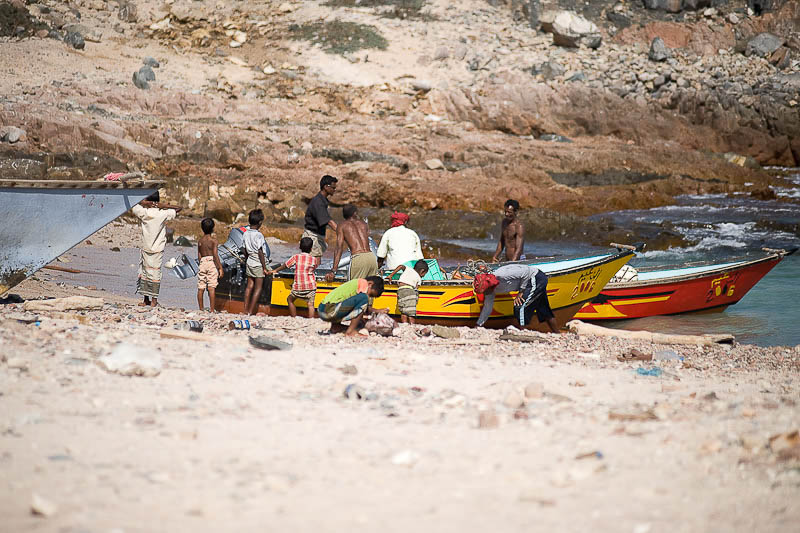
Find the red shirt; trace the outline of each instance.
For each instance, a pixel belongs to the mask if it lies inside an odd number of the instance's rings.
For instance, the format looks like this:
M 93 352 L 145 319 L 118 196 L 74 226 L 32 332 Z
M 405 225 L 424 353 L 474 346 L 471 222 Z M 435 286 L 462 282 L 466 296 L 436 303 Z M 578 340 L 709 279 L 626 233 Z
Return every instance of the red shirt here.
M 295 274 L 293 286 L 294 290 L 302 291 L 316 289 L 316 283 L 315 272 L 316 266 L 314 257 L 307 253 L 301 253 L 293 256 L 286 262 L 286 267 L 289 268 L 295 265 Z

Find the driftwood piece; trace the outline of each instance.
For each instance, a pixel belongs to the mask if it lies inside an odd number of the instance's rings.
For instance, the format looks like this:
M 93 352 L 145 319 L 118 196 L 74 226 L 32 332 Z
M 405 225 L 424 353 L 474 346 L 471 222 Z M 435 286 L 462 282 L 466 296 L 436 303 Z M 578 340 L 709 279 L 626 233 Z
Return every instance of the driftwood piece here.
M 432 334 L 438 337 L 448 339 L 460 338 L 460 332 L 456 328 L 437 325 L 433 325 L 431 329 Z
M 27 311 L 62 311 L 85 310 L 97 310 L 102 309 L 104 302 L 102 298 L 79 296 L 69 296 L 69 297 L 41 300 L 32 300 L 24 303 L 23 308 Z
M 642 412 L 627 413 L 610 411 L 608 416 L 609 420 L 629 421 L 627 422 L 636 421 L 647 421 L 658 420 L 658 416 L 651 410 L 640 411 Z
M 46 269 L 65 272 L 72 273 L 82 273 L 82 271 L 77 269 L 66 267 L 65 267 L 58 265 L 46 265 L 42 268 Z
M 537 343 L 546 342 L 545 338 L 535 335 L 528 334 L 524 334 L 502 333 L 498 338 L 498 340 L 502 340 L 518 342 L 529 343 Z
M 429 343 L 430 345 L 445 346 L 470 345 L 492 345 L 493 341 L 489 340 L 477 339 L 451 339 L 445 340 L 433 341 Z
M 206 342 L 211 342 L 219 340 L 224 340 L 223 338 L 196 332 L 184 330 L 179 330 L 167 328 L 160 329 L 160 338 L 190 340 Z
M 65 272 L 69 273 L 84 274 L 98 275 L 107 276 L 113 276 L 118 277 L 118 275 L 110 273 L 94 271 L 90 271 L 82 270 L 56 265 L 48 264 L 41 268 L 52 270 Z
M 572 320 L 565 325 L 569 331 L 581 335 L 610 336 L 632 340 L 639 340 L 659 344 L 676 344 L 706 346 L 711 346 L 722 343 L 734 343 L 734 336 L 730 334 L 720 334 L 688 335 L 655 333 L 647 331 L 616 330 L 582 322 L 578 320 Z

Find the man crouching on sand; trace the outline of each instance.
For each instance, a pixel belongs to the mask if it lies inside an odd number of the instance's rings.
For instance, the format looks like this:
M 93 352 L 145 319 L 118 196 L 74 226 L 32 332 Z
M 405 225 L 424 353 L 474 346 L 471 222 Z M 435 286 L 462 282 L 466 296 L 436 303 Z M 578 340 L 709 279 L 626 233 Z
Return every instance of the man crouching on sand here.
M 371 298 L 377 298 L 383 293 L 384 285 L 381 276 L 371 276 L 361 279 L 353 279 L 344 283 L 332 291 L 326 296 L 318 307 L 319 317 L 323 320 L 331 323 L 330 333 L 337 333 L 344 332 L 348 336 L 357 336 L 362 323 L 363 315 L 369 312 L 383 312 L 387 310 L 372 310 L 369 303 Z M 341 323 L 349 321 L 347 328 Z

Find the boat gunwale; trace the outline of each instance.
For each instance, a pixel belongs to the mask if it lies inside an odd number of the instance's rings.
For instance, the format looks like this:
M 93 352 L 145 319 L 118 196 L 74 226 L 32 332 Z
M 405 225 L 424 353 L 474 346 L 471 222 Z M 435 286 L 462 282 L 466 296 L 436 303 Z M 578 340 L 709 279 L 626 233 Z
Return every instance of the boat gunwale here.
M 786 254 L 774 253 L 763 257 L 750 260 L 740 261 L 734 264 L 727 263 L 724 267 L 686 274 L 648 280 L 640 280 L 624 282 L 609 282 L 602 290 L 616 290 L 629 289 L 689 281 L 705 277 L 722 274 L 728 272 L 745 269 L 765 262 L 774 261 L 780 262 Z M 655 272 L 658 270 L 651 270 L 643 272 Z M 695 268 L 700 265 L 696 266 L 686 268 Z
M 118 181 L 78 180 L 35 180 L 13 179 L 0 179 L 0 189 L 23 189 L 27 188 L 32 189 L 149 189 L 162 186 L 167 183 L 163 180 L 140 180 Z
M 572 274 L 588 268 L 593 268 L 619 259 L 628 255 L 634 255 L 634 251 L 622 250 L 617 252 L 608 254 L 601 259 L 580 265 L 576 265 L 572 267 L 547 273 L 548 278 Z M 435 286 L 449 286 L 453 287 L 464 286 L 472 286 L 473 281 L 470 277 L 469 279 L 447 280 L 423 280 L 420 285 L 428 287 Z M 282 278 L 293 278 L 292 271 L 282 272 L 275 274 L 275 277 Z M 318 273 L 316 276 L 318 282 L 325 282 L 324 274 Z M 507 264 L 528 264 L 530 263 L 511 262 L 506 263 L 499 263 L 500 266 Z M 342 283 L 348 280 L 336 278 L 332 283 Z M 579 258 L 564 259 L 564 261 L 571 261 Z M 387 283 L 390 285 L 397 285 L 396 281 L 395 283 Z

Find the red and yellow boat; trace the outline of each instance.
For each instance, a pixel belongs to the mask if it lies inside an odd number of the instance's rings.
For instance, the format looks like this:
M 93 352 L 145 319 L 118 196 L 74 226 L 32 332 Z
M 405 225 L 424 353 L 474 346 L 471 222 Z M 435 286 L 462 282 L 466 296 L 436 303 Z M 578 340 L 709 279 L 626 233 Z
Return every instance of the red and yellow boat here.
M 763 257 L 711 264 L 689 265 L 669 269 L 639 270 L 636 279 L 631 281 L 613 281 L 606 285 L 594 299 L 585 305 L 573 317 L 585 321 L 602 320 L 616 320 L 685 313 L 722 311 L 728 306 L 737 303 L 745 294 L 786 256 L 795 251 L 773 250 L 765 249 L 768 253 Z
M 585 304 L 595 298 L 615 273 L 634 256 L 632 250 L 620 250 L 613 253 L 548 262 L 534 265 L 548 274 L 548 296 L 551 307 L 559 324 L 564 325 Z M 474 326 L 482 309 L 475 299 L 470 279 L 444 279 L 440 280 L 424 280 L 419 289 L 420 298 L 417 307 L 417 323 L 457 326 Z M 259 300 L 259 311 L 275 316 L 288 314 L 287 298 L 294 278 L 290 272 L 283 272 L 267 280 Z M 242 313 L 244 285 L 239 266 L 233 264 L 231 269 L 226 264 L 226 272 L 216 290 L 216 310 Z M 486 327 L 501 328 L 513 323 L 513 300 L 515 293 L 497 295 L 494 308 Z M 378 308 L 389 308 L 391 316 L 399 317 L 397 310 L 397 283 L 386 282 L 383 294 L 374 300 L 373 307 Z M 344 281 L 324 282 L 325 271 L 320 270 L 318 274 L 318 285 L 315 302 L 315 307 L 319 305 L 325 296 Z M 530 328 L 546 331 L 548 326 L 533 319 Z M 305 302 L 297 301 L 298 315 L 303 316 L 306 312 Z

